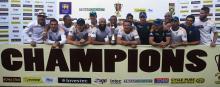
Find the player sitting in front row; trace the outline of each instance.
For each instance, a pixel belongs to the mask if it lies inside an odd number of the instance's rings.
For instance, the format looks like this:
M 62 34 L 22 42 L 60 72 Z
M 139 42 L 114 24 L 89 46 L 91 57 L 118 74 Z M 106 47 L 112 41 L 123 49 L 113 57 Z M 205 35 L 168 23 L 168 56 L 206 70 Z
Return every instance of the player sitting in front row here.
M 58 27 L 58 21 L 56 19 L 52 19 L 51 21 L 50 19 L 50 28 L 48 32 L 47 33 L 47 44 L 51 44 L 52 46 L 52 48 L 61 48 L 64 43 L 65 45 L 66 41 L 66 37 L 65 33 L 63 29 Z
M 126 20 L 123 22 L 123 29 L 119 30 L 117 37 L 117 40 L 118 44 L 128 46 L 135 48 L 136 48 L 136 45 L 140 44 L 140 41 L 138 33 L 139 32 L 135 31 L 137 30 L 132 27 L 132 23 L 130 21 Z

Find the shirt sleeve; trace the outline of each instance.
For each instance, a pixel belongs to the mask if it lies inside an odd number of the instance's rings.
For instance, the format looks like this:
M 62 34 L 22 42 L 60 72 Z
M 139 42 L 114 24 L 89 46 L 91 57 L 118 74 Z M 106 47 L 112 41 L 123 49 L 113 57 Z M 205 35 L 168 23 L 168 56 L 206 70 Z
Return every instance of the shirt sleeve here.
M 117 37 L 122 37 L 123 32 L 121 31 L 123 30 L 119 30 L 118 35 L 117 33 Z
M 212 26 L 212 32 L 217 32 L 217 29 L 215 23 L 212 23 L 211 28 Z
M 171 37 L 171 32 L 172 31 L 169 30 L 165 31 L 166 38 L 167 37 Z
M 48 32 L 47 35 L 47 44 L 54 44 L 56 42 L 52 40 L 51 39 L 50 32 Z
M 60 30 L 61 39 L 62 40 L 58 42 L 61 44 L 65 44 L 66 42 L 66 36 L 64 30 Z
M 133 34 L 135 39 L 139 39 L 139 36 L 137 31 L 135 30 L 134 29 Z
M 23 31 L 23 35 L 25 42 L 30 43 L 32 40 L 30 36 L 29 38 L 29 31 L 30 33 L 33 29 L 33 25 L 34 23 L 32 21 L 31 24 L 30 22 L 26 28 L 25 26 L 25 29 Z
M 183 42 L 187 41 L 187 34 L 185 30 L 186 29 L 182 29 L 182 41 L 185 41 Z
M 149 35 L 149 37 L 154 37 L 154 36 L 153 32 L 150 32 Z
M 90 36 L 95 38 L 96 36 L 97 29 L 93 29 L 95 30 L 92 30 Z
M 68 36 L 73 36 L 74 28 L 74 26 L 72 26 L 69 31 Z

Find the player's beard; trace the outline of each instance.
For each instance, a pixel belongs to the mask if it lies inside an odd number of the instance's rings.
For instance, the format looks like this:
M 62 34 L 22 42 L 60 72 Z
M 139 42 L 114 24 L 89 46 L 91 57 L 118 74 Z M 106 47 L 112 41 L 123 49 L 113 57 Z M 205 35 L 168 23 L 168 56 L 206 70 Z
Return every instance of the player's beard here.
M 99 25 L 99 29 L 102 31 L 104 31 L 106 27 L 106 23 L 105 25 Z
M 198 18 L 202 21 L 206 20 L 207 16 L 203 16 L 205 17 L 200 17 Z

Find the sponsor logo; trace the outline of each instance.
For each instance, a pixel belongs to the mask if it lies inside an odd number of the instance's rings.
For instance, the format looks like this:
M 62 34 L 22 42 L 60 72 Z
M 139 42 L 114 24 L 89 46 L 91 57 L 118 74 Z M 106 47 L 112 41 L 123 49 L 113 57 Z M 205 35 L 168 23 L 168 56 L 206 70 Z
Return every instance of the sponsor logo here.
M 154 81 L 154 83 L 169 83 L 169 78 L 155 78 Z
M 3 77 L 3 82 L 13 82 L 20 83 L 21 82 L 21 78 L 19 77 Z
M 1 20 L 6 20 L 8 18 L 4 17 L 0 17 Z
M 14 12 L 15 11 L 19 11 L 19 9 L 15 8 L 13 8 L 12 11 Z
M 0 8 L 0 11 L 8 11 L 8 8 Z
M 124 83 L 152 83 L 154 81 L 151 79 L 126 79 L 125 78 Z
M 220 84 L 220 72 L 219 72 L 215 74 L 215 76 L 217 79 L 215 82 L 215 84 Z
M 21 42 L 21 39 L 11 39 L 11 42 Z
M 43 82 L 41 78 L 42 77 L 24 77 L 23 80 L 24 83 L 43 83 Z M 11 41 L 15 41 L 17 40 L 13 40 Z
M 48 5 L 48 8 L 53 8 L 55 6 L 51 5 Z
M 3 4 L 1 4 L 0 7 L 7 7 L 7 5 Z
M 0 0 L 1 4 L 3 2 L 8 2 L 8 0 Z
M 19 30 L 12 30 L 13 33 L 19 33 Z
M 146 8 L 134 8 L 134 12 L 146 12 Z
M 0 16 L 8 16 L 8 13 L 0 13 Z
M 35 8 L 44 8 L 44 6 L 42 5 L 35 5 Z
M 58 78 L 58 83 L 69 83 L 82 84 L 91 84 L 91 78 Z
M 11 7 L 21 7 L 21 5 L 19 4 L 11 4 Z
M 38 0 L 34 2 L 37 4 L 42 4 L 43 2 L 44 1 L 40 1 Z
M 205 82 L 205 79 L 203 78 L 171 78 L 171 84 L 201 84 Z
M 46 2 L 46 3 L 55 4 L 55 2 L 47 1 Z
M 12 21 L 11 24 L 21 24 L 21 23 L 16 21 Z
M 107 82 L 107 79 L 95 79 L 95 81 L 94 82 L 99 84 L 103 84 Z
M 23 20 L 32 20 L 32 17 L 23 17 Z
M 110 79 L 110 83 L 113 84 L 121 84 L 122 82 L 122 80 L 114 80 Z
M 27 3 L 31 3 L 31 0 L 26 0 L 23 2 Z
M 43 82 L 48 84 L 55 83 L 56 79 L 57 78 L 51 77 L 43 77 Z
M 53 9 L 47 9 L 47 12 L 53 12 Z
M 105 8 L 79 8 L 79 11 L 105 11 Z
M 181 8 L 188 8 L 188 6 L 181 6 Z
M 12 3 L 19 3 L 21 1 L 19 0 L 11 0 Z
M 32 13 L 23 13 L 23 16 L 32 16 Z
M 13 13 L 10 15 L 22 15 L 19 13 Z
M 48 14 L 48 16 L 53 16 L 53 14 Z
M 19 17 L 12 17 L 12 20 L 19 20 Z
M 45 10 L 43 9 L 35 9 L 35 12 L 39 12 L 40 10 L 43 11 Z

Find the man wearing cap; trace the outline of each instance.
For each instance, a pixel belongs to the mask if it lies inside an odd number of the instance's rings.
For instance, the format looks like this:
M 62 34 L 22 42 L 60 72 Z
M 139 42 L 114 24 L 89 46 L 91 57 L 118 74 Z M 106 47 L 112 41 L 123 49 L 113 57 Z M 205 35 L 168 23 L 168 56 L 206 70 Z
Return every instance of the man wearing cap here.
M 144 45 L 148 45 L 149 43 L 149 32 L 152 24 L 146 22 L 148 21 L 146 21 L 147 17 L 146 12 L 141 12 L 140 11 L 139 16 L 140 21 L 139 22 L 135 22 L 134 24 L 137 28 L 137 31 L 140 37 L 141 44 Z
M 96 30 L 92 31 L 91 38 L 91 43 L 96 45 L 100 45 L 109 44 L 109 39 L 110 29 L 107 27 L 106 20 L 105 18 L 100 18 L 99 21 L 98 29 L 94 29 Z
M 178 46 L 186 45 L 187 43 L 187 34 L 184 28 L 180 27 L 179 24 L 179 18 L 177 17 L 173 17 L 171 24 L 171 29 L 170 27 L 171 33 L 171 43 L 170 47 L 173 48 L 177 47 Z
M 123 29 L 120 29 L 117 36 L 117 40 L 118 44 L 132 47 L 132 48 L 136 48 L 137 45 L 140 44 L 140 39 L 138 33 L 134 28 L 133 30 L 132 24 L 129 20 L 125 20 L 123 23 Z
M 86 26 L 90 28 L 91 29 L 93 29 L 97 27 L 97 13 L 93 11 L 89 13 L 89 19 L 86 24 Z
M 210 45 L 211 47 L 215 47 L 216 45 L 217 36 L 218 36 L 217 30 L 214 22 L 208 19 L 207 16 L 209 15 L 210 9 L 208 7 L 204 7 L 202 8 L 201 8 L 200 12 L 199 19 L 195 21 L 194 25 L 198 27 L 200 32 L 200 44 L 205 45 Z M 212 36 L 211 34 L 213 33 L 214 35 Z
M 164 48 L 168 45 L 169 45 L 171 38 L 171 34 L 169 30 L 164 30 L 163 27 L 163 21 L 160 19 L 156 19 L 153 23 L 153 24 L 150 31 L 149 38 L 149 44 L 153 45 L 152 46 Z
M 58 26 L 58 21 L 55 19 L 51 19 L 50 22 L 50 26 L 49 24 L 50 28 L 48 32 L 47 31 L 47 36 L 48 40 L 47 38 L 47 44 L 52 45 L 52 48 L 61 48 L 66 42 L 66 37 L 64 29 L 63 29 L 59 27 Z
M 73 24 L 72 19 L 70 15 L 66 14 L 65 16 L 64 14 L 63 20 L 64 21 L 59 23 L 59 27 L 63 28 L 65 32 L 66 37 L 67 36 L 69 31 L 72 26 L 74 26 L 74 22 Z
M 32 47 L 33 46 L 36 46 L 36 43 L 43 43 L 43 35 L 45 35 L 47 34 L 44 34 L 44 30 L 46 26 L 46 22 L 45 20 L 46 16 L 44 12 L 40 11 L 39 12 L 37 16 L 37 20 L 30 22 L 26 28 L 25 28 L 23 32 L 24 32 L 24 42 L 26 43 L 30 43 Z
M 194 21 L 195 21 L 195 17 L 192 15 L 188 15 L 186 18 L 186 19 L 185 23 L 181 24 L 180 23 L 180 27 L 182 27 L 186 30 L 187 34 L 187 45 L 198 45 L 200 42 L 200 32 L 198 28 L 193 25 Z
M 85 26 L 85 20 L 83 18 L 79 18 L 78 20 L 77 18 L 77 25 L 72 27 L 69 32 L 67 40 L 68 43 L 73 45 L 82 46 L 86 45 L 90 43 L 89 37 L 90 33 L 89 35 L 89 28 L 88 30 Z

